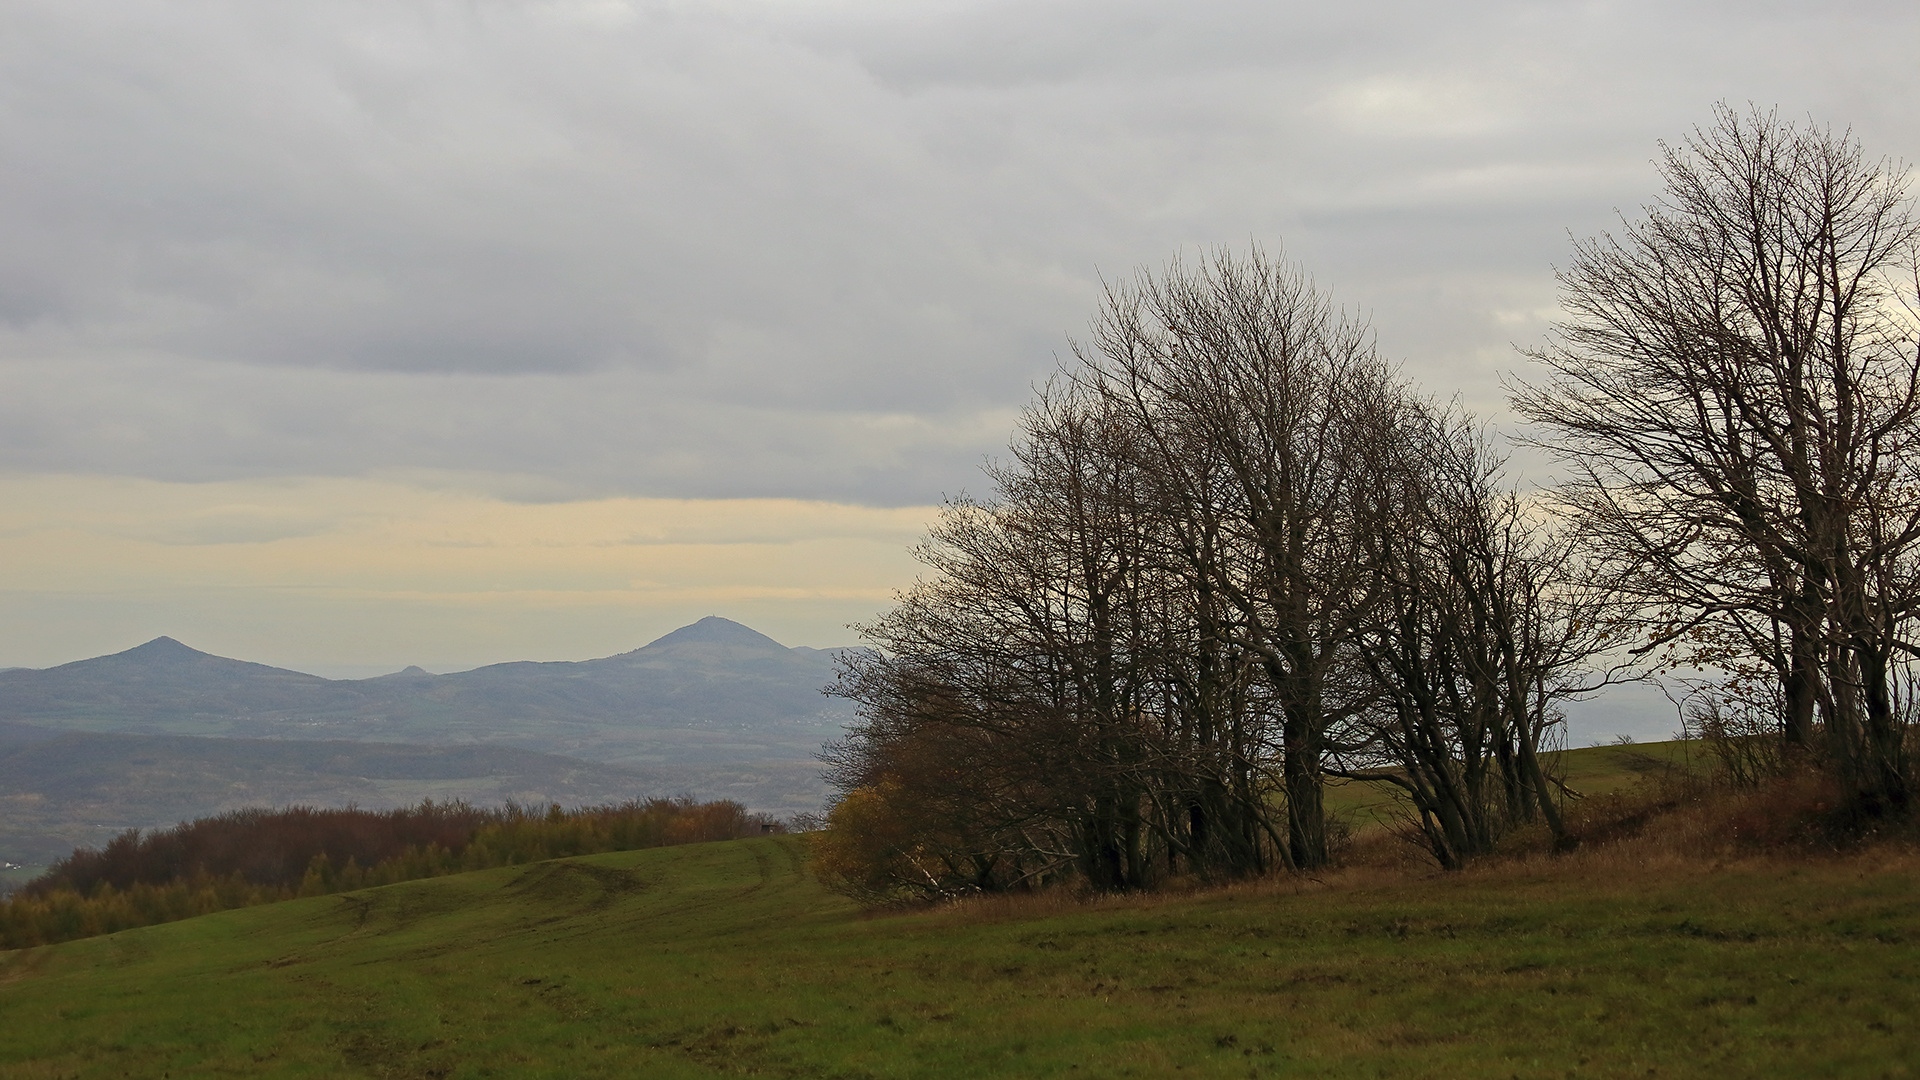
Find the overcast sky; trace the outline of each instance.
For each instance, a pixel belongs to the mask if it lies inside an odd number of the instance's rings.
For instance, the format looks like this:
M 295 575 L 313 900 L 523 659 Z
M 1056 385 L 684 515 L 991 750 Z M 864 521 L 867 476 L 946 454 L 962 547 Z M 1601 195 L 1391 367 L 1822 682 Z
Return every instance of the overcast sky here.
M 1911 4 L 961 2 L 789 0 L 532 2 L 9 0 L 0 13 L 0 663 L 42 666 L 170 634 L 209 650 L 336 673 L 620 652 L 708 612 L 735 616 L 793 644 L 838 645 L 915 572 L 903 550 L 942 495 L 979 487 L 977 464 L 1006 444 L 1012 418 L 1094 310 L 1100 283 L 1202 248 L 1259 242 L 1304 264 L 1339 300 L 1372 316 L 1382 348 L 1428 389 L 1498 415 L 1501 376 L 1554 317 L 1553 270 L 1571 244 L 1653 197 L 1657 140 L 1681 138 L 1721 100 L 1853 128 L 1871 154 L 1920 158 L 1920 11 Z

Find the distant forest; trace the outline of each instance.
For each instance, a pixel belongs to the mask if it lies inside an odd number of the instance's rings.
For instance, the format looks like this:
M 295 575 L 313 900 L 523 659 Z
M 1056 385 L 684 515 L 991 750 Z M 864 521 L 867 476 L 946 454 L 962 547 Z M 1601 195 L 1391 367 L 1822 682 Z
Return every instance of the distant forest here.
M 1111 286 L 1086 337 L 1025 412 L 1007 460 L 990 467 L 991 497 L 952 501 L 918 553 L 929 575 L 862 633 L 875 652 L 849 655 L 837 690 L 858 704 L 859 721 L 829 755 L 836 796 L 817 866 L 849 893 L 876 898 L 1029 888 L 1060 880 L 1124 890 L 1182 875 L 1213 879 L 1325 866 L 1334 853 L 1324 790 L 1333 781 L 1390 785 L 1405 797 L 1413 834 L 1442 867 L 1459 868 L 1522 829 L 1574 846 L 1551 761 L 1565 700 L 1662 669 L 1712 673 L 1683 701 L 1686 729 L 1720 746 L 1740 777 L 1814 768 L 1833 778 L 1841 819 L 1858 829 L 1908 814 L 1914 797 L 1915 612 L 1920 605 L 1920 351 L 1916 351 L 1916 216 L 1896 165 L 1867 157 L 1851 135 L 1723 108 L 1713 124 L 1661 153 L 1664 195 L 1618 233 L 1582 242 L 1559 277 L 1565 314 L 1549 344 L 1527 353 L 1546 377 L 1512 386 L 1512 404 L 1563 479 L 1542 489 L 1509 475 L 1501 440 L 1481 421 L 1413 386 L 1376 348 L 1370 327 L 1282 257 L 1222 251 Z

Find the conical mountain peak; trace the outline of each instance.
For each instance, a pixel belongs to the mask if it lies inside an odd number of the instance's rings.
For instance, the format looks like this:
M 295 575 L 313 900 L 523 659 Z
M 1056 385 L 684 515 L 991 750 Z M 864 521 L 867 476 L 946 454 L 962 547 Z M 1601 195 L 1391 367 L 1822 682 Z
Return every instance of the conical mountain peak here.
M 123 651 L 122 656 L 156 659 L 170 657 L 188 658 L 212 655 L 192 648 L 169 636 L 162 635 L 140 645 Z
M 680 628 L 644 646 L 648 650 L 669 646 L 691 644 L 716 644 L 750 649 L 787 651 L 786 647 L 773 639 L 740 623 L 717 616 L 708 616 L 692 624 Z

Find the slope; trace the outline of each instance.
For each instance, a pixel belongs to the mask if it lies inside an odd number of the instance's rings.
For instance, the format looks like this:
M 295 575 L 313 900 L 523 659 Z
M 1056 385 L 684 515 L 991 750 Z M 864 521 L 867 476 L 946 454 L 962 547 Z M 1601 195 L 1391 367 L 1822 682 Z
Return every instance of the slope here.
M 977 905 L 873 919 L 824 891 L 806 874 L 797 840 L 774 838 L 565 860 L 239 911 L 0 957 L 0 1072 L 16 1078 L 155 1076 L 703 1077 L 738 1074 L 863 1077 L 1030 1076 L 1895 1076 L 1920 1059 L 1920 870 L 1913 856 L 1886 852 L 1819 862 L 1661 867 L 1603 852 L 1448 876 L 1282 882 L 1175 897 L 1114 898 L 1089 905 Z

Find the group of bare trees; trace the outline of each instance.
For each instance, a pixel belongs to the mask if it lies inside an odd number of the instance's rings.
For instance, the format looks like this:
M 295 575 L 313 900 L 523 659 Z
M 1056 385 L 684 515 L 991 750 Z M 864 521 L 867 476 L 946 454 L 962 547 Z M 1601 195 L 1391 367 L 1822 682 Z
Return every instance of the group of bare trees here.
M 875 650 L 852 659 L 837 690 L 859 704 L 862 721 L 830 757 L 841 796 L 823 858 L 831 872 L 874 892 L 1007 888 L 1072 874 L 1100 888 L 1137 887 L 1169 873 L 1225 876 L 1322 866 L 1330 858 L 1325 786 L 1333 778 L 1393 784 L 1405 794 L 1418 834 L 1441 864 L 1455 868 L 1529 821 L 1567 843 L 1556 787 L 1542 758 L 1565 698 L 1597 686 L 1597 662 L 1636 643 L 1694 642 L 1689 659 L 1767 664 L 1782 685 L 1781 738 L 1830 752 L 1868 812 L 1897 812 L 1910 790 L 1899 672 L 1916 603 L 1920 499 L 1909 442 L 1920 422 L 1920 364 L 1890 270 L 1911 254 L 1914 229 L 1889 168 L 1865 162 L 1850 139 L 1724 112 L 1718 127 L 1665 156 L 1668 197 L 1622 235 L 1585 244 L 1564 279 L 1570 318 L 1542 360 L 1552 381 L 1517 391 L 1517 405 L 1573 467 L 1557 501 L 1513 487 L 1486 432 L 1459 411 L 1422 398 L 1376 353 L 1369 330 L 1284 260 L 1222 252 L 1111 288 L 1087 338 L 1024 416 L 1009 459 L 989 470 L 994 496 L 953 502 L 919 552 L 931 574 L 863 634 Z
M 919 554 L 933 573 L 863 634 L 877 649 L 852 660 L 839 689 L 861 705 L 862 723 L 834 753 L 845 845 L 873 844 L 854 864 L 888 867 L 879 879 L 929 891 L 1003 887 L 1071 872 L 1102 888 L 1136 887 L 1172 872 L 1224 876 L 1325 865 L 1330 855 L 1323 791 L 1331 775 L 1384 780 L 1408 791 L 1434 854 L 1450 866 L 1487 849 L 1510 826 L 1539 817 L 1560 828 L 1538 751 L 1558 698 L 1572 688 L 1600 632 L 1566 573 L 1569 561 L 1499 481 L 1497 459 L 1468 420 L 1416 397 L 1375 352 L 1367 327 L 1344 314 L 1297 269 L 1256 251 L 1168 269 L 1112 290 L 1087 342 L 1025 415 L 1010 459 L 991 470 L 995 499 L 952 503 Z

